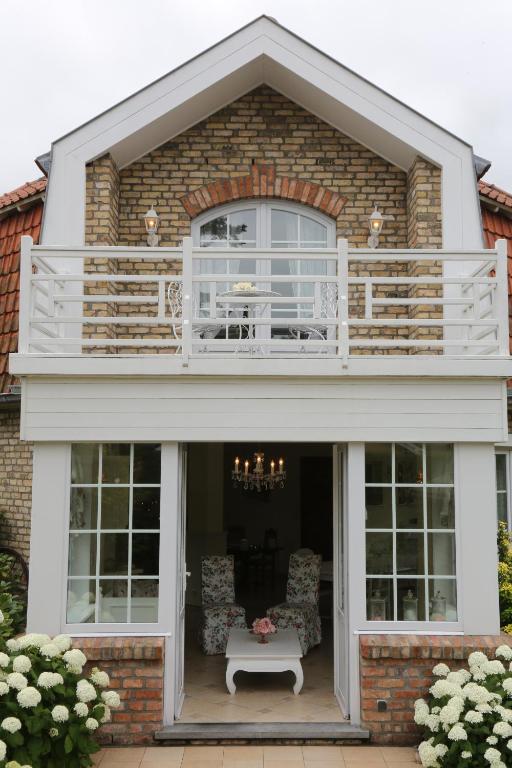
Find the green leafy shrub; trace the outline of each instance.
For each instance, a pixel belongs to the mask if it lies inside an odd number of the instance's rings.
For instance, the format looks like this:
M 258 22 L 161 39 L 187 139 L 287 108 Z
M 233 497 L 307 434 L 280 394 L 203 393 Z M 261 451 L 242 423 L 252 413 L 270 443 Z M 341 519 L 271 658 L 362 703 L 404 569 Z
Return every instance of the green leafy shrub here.
M 101 724 L 109 721 L 111 714 L 110 710 L 120 705 L 119 695 L 114 691 L 106 690 L 110 680 L 106 673 L 94 668 L 88 678 L 83 677 L 83 668 L 87 660 L 82 651 L 71 647 L 71 639 L 63 634 L 52 639 L 48 635 L 30 634 L 6 641 L 6 652 L 0 652 L 0 768 L 80 768 L 92 765 L 91 755 L 100 748 L 92 735 Z
M 8 638 L 20 633 L 24 630 L 26 623 L 26 590 L 18 583 L 14 581 L 12 576 L 14 563 L 14 558 L 8 554 L 0 554 L 0 609 L 4 616 L 4 620 L 0 625 L 0 645 L 5 642 Z
M 437 664 L 433 670 L 434 675 L 438 678 L 431 688 L 429 702 L 419 698 L 415 703 L 415 722 L 424 729 L 424 740 L 418 748 L 421 763 L 426 768 L 505 768 L 512 765 L 512 673 L 509 662 L 512 658 L 512 649 L 504 644 L 496 650 L 496 659 L 490 660 L 482 652 L 473 652 L 468 659 L 469 668 L 453 672 L 443 663 Z
M 499 558 L 498 573 L 500 616 L 500 621 L 502 630 L 512 635 L 512 545 L 510 535 L 504 523 L 500 523 L 498 530 L 498 554 Z

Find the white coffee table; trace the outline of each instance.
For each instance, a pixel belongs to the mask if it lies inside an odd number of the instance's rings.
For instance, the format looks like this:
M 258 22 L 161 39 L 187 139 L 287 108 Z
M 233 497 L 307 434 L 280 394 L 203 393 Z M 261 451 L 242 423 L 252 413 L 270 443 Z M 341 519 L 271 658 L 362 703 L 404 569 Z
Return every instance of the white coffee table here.
M 228 661 L 226 671 L 226 685 L 231 695 L 237 691 L 233 679 L 234 675 L 237 671 L 258 672 L 275 672 L 290 671 L 294 672 L 296 679 L 293 689 L 294 694 L 298 695 L 302 688 L 304 679 L 301 663 L 302 652 L 296 629 L 281 630 L 269 637 L 269 641 L 265 644 L 259 643 L 257 637 L 248 630 L 234 628 L 230 630 L 226 653 L 226 657 Z

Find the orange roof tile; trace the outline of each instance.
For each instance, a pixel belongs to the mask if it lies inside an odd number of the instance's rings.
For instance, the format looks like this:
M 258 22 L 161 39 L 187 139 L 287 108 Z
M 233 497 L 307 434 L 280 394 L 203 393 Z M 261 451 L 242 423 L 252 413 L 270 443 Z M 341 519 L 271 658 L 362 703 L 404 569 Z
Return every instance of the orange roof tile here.
M 494 185 L 481 180 L 478 183 L 479 193 L 490 201 L 493 201 L 503 206 L 510 207 L 512 213 L 512 194 Z
M 0 219 L 0 393 L 6 393 L 15 379 L 8 374 L 8 354 L 17 350 L 18 334 L 19 284 L 20 240 L 22 235 L 29 235 L 38 243 L 44 202 L 40 199 L 36 199 L 31 207 L 19 211 L 15 208 Z M 28 183 L 9 193 L 0 196 L 0 210 L 22 200 L 29 202 L 30 198 L 44 190 L 46 186 L 46 179 L 40 179 L 36 181 Z
M 0 196 L 0 209 L 13 205 L 19 202 L 24 201 L 31 197 L 45 191 L 47 184 L 47 179 L 43 177 L 31 182 L 28 182 L 13 190 Z

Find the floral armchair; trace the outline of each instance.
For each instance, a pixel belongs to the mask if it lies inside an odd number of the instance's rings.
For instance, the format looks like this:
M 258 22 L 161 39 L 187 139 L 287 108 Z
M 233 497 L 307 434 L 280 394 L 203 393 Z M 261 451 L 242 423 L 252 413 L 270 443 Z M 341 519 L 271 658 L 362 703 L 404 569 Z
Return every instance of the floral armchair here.
M 286 602 L 267 609 L 267 617 L 275 624 L 278 629 L 285 629 L 296 628 L 303 653 L 305 656 L 309 649 L 321 643 L 321 621 L 318 608 L 320 579 L 321 555 L 306 555 L 290 554 L 286 598 Z
M 202 593 L 203 623 L 201 633 L 201 641 L 203 652 L 208 655 L 225 653 L 230 629 L 233 627 L 246 628 L 245 608 L 235 604 L 234 575 L 234 560 L 233 556 L 202 556 Z

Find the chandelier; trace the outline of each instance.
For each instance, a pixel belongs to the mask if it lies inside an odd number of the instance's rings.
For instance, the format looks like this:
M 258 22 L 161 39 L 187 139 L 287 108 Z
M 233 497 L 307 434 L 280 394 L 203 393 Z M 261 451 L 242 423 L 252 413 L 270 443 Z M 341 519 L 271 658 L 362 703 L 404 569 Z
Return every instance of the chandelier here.
M 270 462 L 269 471 L 265 470 L 264 452 L 255 452 L 253 458 L 253 464 L 251 468 L 249 459 L 245 459 L 242 466 L 239 458 L 235 457 L 234 466 L 232 473 L 232 479 L 235 488 L 239 484 L 246 490 L 272 490 L 275 488 L 283 488 L 286 478 L 286 472 L 284 469 L 284 460 L 280 458 L 277 465 L 273 458 Z

